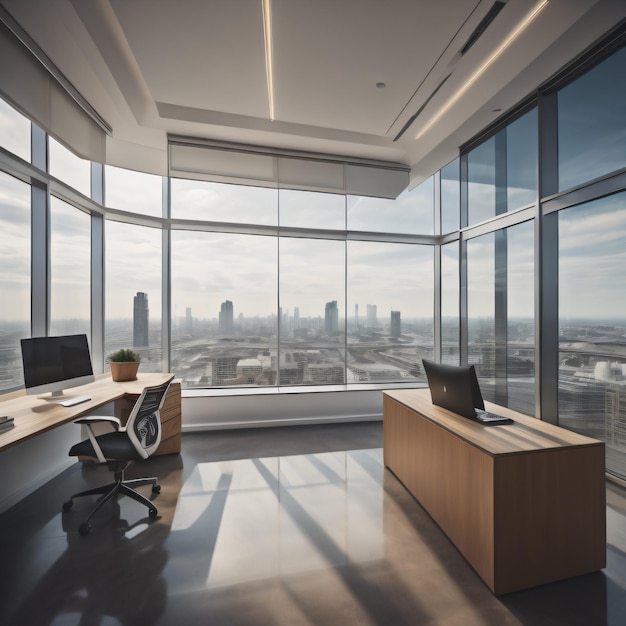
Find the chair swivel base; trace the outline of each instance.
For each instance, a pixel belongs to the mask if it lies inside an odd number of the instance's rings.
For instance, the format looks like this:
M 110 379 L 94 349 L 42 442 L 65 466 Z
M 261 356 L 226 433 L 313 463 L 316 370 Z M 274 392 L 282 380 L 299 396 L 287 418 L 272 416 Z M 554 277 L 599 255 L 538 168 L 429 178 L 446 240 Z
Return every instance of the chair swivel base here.
M 143 478 L 128 480 L 124 480 L 120 477 L 116 482 L 106 485 L 86 490 L 72 495 L 69 500 L 63 503 L 63 512 L 72 508 L 74 499 L 79 497 L 91 495 L 101 495 L 95 507 L 79 527 L 79 533 L 84 536 L 90 533 L 91 527 L 90 520 L 100 509 L 104 504 L 119 495 L 125 495 L 144 505 L 148 508 L 148 513 L 150 518 L 156 518 L 158 514 L 158 510 L 150 500 L 132 488 L 134 487 L 148 484 L 152 484 L 152 493 L 157 494 L 161 492 L 161 487 L 157 482 L 157 478 Z

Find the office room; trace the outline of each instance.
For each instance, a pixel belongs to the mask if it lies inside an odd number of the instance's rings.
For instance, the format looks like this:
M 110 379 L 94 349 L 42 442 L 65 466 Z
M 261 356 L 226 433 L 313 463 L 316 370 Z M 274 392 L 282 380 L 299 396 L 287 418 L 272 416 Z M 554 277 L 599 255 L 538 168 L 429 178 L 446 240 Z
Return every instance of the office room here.
M 0 624 L 622 624 L 626 619 L 626 289 L 626 6 L 622 0 L 458 0 L 428 1 L 177 0 L 0 0 L 0 476 Z M 487 409 L 505 421 L 482 424 L 474 409 Z

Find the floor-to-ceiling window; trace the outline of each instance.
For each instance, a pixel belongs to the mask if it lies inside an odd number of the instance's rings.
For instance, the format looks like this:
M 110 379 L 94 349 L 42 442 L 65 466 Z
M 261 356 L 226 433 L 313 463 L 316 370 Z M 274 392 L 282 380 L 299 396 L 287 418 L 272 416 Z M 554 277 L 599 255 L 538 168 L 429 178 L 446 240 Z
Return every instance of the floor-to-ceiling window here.
M 161 330 L 162 292 L 162 229 L 107 220 L 105 231 L 106 250 L 105 325 L 105 356 L 118 349 L 131 347 L 141 355 L 141 371 L 163 371 Z
M 49 331 L 50 335 L 65 335 L 83 333 L 90 337 L 91 312 L 90 271 L 91 243 L 90 214 L 52 196 L 50 210 L 50 314 Z
M 1 224 L 7 263 L 2 263 L 0 322 L 4 390 L 20 386 L 19 337 L 76 328 L 88 333 L 91 282 L 103 263 L 105 282 L 104 352 L 132 345 L 142 353 L 144 371 L 172 368 L 189 388 L 319 385 L 358 383 L 421 384 L 420 359 L 437 353 L 434 338 L 439 327 L 441 361 L 477 364 L 485 397 L 525 412 L 607 439 L 609 469 L 625 476 L 619 391 L 626 355 L 621 355 L 621 241 L 626 183 L 626 49 L 621 47 L 591 68 L 568 68 L 565 74 L 462 148 L 458 157 L 420 184 L 391 198 L 355 192 L 346 181 L 347 165 L 331 163 L 341 174 L 326 186 L 310 175 L 300 189 L 296 178 L 316 161 L 276 165 L 283 157 L 269 157 L 286 178 L 260 180 L 207 173 L 208 180 L 169 178 L 93 163 L 72 153 L 64 144 L 48 136 L 49 155 L 42 149 L 44 133 L 8 104 L 0 100 L 0 146 L 19 167 L 0 171 Z M 92 249 L 94 216 L 104 215 L 103 255 Z M 556 400 L 536 411 L 539 384 L 544 391 L 554 385 Z M 537 334 L 535 316 L 557 320 Z M 18 179 L 8 173 L 32 170 Z
M 467 170 L 467 222 L 469 227 L 464 234 L 466 283 L 461 285 L 466 295 L 466 336 L 467 362 L 475 365 L 483 394 L 488 399 L 531 415 L 535 415 L 535 293 L 534 220 L 538 195 L 538 117 L 536 108 L 531 108 L 469 151 L 465 157 Z M 516 216 L 510 217 L 512 211 L 517 211 Z
M 23 384 L 23 377 L 20 346 L 20 339 L 31 336 L 31 209 L 30 186 L 0 171 L 0 227 L 3 243 L 0 249 L 0 364 L 2 373 L 0 377 L 0 391 L 15 389 Z
M 185 388 L 201 388 L 240 385 L 256 385 L 263 386 L 276 384 L 277 320 L 277 238 L 270 236 L 190 230 L 176 230 L 172 232 L 171 307 L 172 331 L 171 368 L 181 379 Z
M 626 243 L 626 139 L 626 48 L 622 48 L 557 91 L 558 190 L 562 192 L 558 213 L 549 217 L 558 219 L 558 421 L 562 425 L 606 441 L 606 469 L 626 478 L 626 310 L 624 298 L 626 287 L 625 257 Z

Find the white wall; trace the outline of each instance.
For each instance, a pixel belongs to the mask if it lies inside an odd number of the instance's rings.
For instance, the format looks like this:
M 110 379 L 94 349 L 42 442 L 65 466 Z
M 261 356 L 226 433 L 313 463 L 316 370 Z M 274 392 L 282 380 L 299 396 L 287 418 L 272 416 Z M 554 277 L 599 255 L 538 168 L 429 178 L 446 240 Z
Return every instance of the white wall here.
M 253 389 L 243 395 L 190 396 L 189 392 L 182 398 L 183 432 L 248 427 L 256 427 L 353 421 L 382 420 L 382 390 L 334 391 L 312 391 L 310 389 L 305 393 L 283 391 L 278 393 L 265 393 Z

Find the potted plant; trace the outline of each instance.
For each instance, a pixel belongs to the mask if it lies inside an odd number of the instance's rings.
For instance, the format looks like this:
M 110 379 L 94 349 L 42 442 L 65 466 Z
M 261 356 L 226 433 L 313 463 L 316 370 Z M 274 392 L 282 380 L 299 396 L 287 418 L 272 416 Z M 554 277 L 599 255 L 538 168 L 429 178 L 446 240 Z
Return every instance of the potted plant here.
M 117 382 L 133 380 L 137 379 L 137 373 L 141 358 L 139 354 L 133 350 L 123 348 L 112 353 L 107 357 L 110 367 L 112 380 Z

